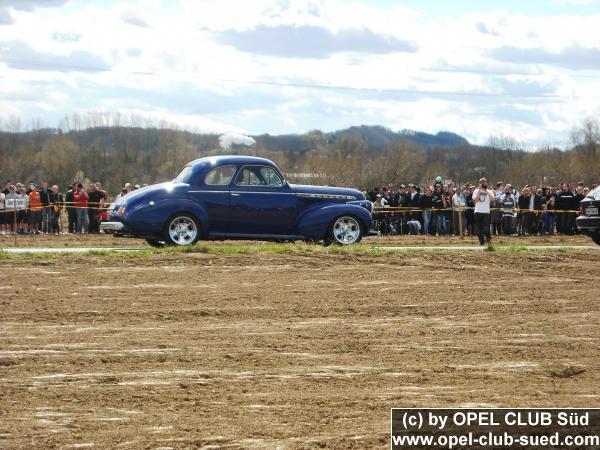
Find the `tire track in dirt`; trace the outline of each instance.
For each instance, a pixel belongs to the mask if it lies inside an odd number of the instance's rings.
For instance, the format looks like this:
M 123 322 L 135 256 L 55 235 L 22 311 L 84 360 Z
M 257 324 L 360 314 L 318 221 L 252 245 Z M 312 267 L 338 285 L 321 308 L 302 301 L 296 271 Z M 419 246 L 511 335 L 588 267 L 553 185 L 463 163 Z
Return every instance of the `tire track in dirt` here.
M 50 260 L 0 260 L 0 391 L 0 446 L 4 448 L 59 447 L 73 445 L 103 448 L 134 447 L 266 446 L 351 448 L 388 446 L 389 408 L 393 406 L 447 406 L 470 405 L 523 406 L 600 406 L 598 331 L 600 288 L 588 282 L 599 274 L 600 256 L 593 252 L 525 253 L 418 253 L 395 255 L 324 255 L 320 256 L 192 254 L 112 257 L 60 255 Z M 29 276 L 15 278 L 23 270 Z

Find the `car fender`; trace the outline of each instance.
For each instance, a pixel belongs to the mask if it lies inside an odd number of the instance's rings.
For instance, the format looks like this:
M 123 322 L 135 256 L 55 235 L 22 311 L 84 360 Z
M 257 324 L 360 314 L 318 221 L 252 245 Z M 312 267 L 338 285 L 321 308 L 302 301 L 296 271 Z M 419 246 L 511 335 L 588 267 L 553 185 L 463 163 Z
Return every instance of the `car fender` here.
M 297 228 L 299 234 L 308 238 L 321 239 L 325 237 L 329 226 L 335 218 L 344 215 L 350 215 L 359 219 L 363 227 L 363 234 L 366 234 L 370 228 L 371 222 L 371 214 L 366 208 L 357 204 L 345 203 L 337 203 L 335 204 L 317 205 L 301 214 L 297 220 Z
M 187 213 L 196 217 L 199 221 L 201 236 L 203 237 L 207 236 L 208 226 L 208 215 L 202 205 L 197 202 L 185 197 L 175 197 L 148 201 L 136 206 L 133 211 L 127 212 L 126 224 L 135 232 L 137 230 L 143 230 L 144 234 L 151 233 L 157 235 L 161 235 L 164 229 L 167 220 L 176 213 Z

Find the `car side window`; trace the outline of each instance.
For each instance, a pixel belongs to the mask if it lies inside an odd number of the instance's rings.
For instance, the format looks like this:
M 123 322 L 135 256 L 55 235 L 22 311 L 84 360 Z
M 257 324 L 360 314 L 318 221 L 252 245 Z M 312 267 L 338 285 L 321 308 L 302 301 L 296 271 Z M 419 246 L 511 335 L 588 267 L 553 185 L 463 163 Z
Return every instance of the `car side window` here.
M 246 166 L 241 170 L 236 178 L 235 184 L 243 186 L 267 186 L 278 187 L 283 185 L 283 181 L 276 171 L 272 167 L 262 166 Z
M 210 171 L 205 177 L 205 185 L 217 185 L 219 186 L 228 185 L 233 177 L 236 169 L 235 166 L 221 166 L 223 167 L 218 167 Z

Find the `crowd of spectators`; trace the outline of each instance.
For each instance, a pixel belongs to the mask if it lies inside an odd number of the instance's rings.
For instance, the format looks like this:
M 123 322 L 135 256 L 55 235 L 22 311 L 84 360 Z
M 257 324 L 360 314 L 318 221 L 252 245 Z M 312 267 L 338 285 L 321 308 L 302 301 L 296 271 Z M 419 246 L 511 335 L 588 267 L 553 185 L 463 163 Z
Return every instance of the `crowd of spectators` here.
M 385 186 L 362 190 L 367 198 L 374 203 L 375 209 L 373 216 L 375 229 L 382 235 L 393 234 L 456 235 L 477 235 L 478 231 L 475 223 L 473 193 L 478 186 L 468 183 L 460 187 L 451 182 L 445 183 L 438 176 L 433 183 L 421 186 L 410 183 L 406 185 L 402 184 L 397 187 L 392 183 Z M 528 185 L 519 190 L 510 184 L 499 182 L 492 189 L 493 195 L 490 217 L 490 234 L 495 235 L 515 235 L 523 236 L 549 234 L 573 234 L 578 232 L 574 220 L 580 207 L 580 202 L 596 184 L 586 187 L 583 182 L 575 183 L 564 182 L 557 186 L 539 186 Z
M 473 193 L 477 186 L 470 183 L 460 186 L 444 182 L 438 176 L 433 183 L 420 186 L 412 183 L 395 186 L 392 182 L 386 186 L 363 189 L 365 196 L 374 203 L 373 225 L 380 235 L 408 234 L 441 235 L 478 234 L 474 213 Z M 81 183 L 69 185 L 64 193 L 56 184 L 51 186 L 44 180 L 37 184 L 32 180 L 28 184 L 16 183 L 8 180 L 0 194 L 0 234 L 22 234 L 99 233 L 99 223 L 106 218 L 107 195 L 100 182 L 90 183 L 86 187 Z M 548 186 L 539 187 L 527 185 L 520 190 L 509 184 L 498 182 L 492 191 L 494 195 L 490 217 L 490 231 L 492 235 L 572 234 L 577 233 L 575 221 L 580 202 L 595 185 L 588 188 L 582 183 L 560 183 L 558 187 Z M 127 183 L 115 197 L 115 201 L 140 186 Z
M 13 182 L 9 179 L 0 193 L 0 234 L 6 235 L 19 234 L 59 234 L 63 232 L 83 234 L 88 233 L 99 233 L 99 226 L 101 221 L 106 219 L 106 208 L 109 199 L 100 182 L 92 182 L 84 186 L 82 182 L 67 186 L 64 192 L 56 185 L 50 186 L 47 180 L 43 180 L 37 185 L 33 180 L 26 184 Z M 141 186 L 127 183 L 117 197 L 125 194 Z

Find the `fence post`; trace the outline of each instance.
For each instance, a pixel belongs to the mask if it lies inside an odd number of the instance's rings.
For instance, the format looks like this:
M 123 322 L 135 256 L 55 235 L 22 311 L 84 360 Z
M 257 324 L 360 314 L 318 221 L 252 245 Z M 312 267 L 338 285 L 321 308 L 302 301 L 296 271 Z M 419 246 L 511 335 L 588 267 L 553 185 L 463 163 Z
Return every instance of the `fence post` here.
M 459 205 L 459 214 L 458 218 L 459 228 L 459 234 L 461 239 L 464 239 L 463 225 L 462 214 L 463 209 L 462 205 L 463 204 Z
M 18 246 L 17 239 L 17 214 L 16 203 L 17 199 L 13 199 L 13 226 L 14 242 L 14 246 L 16 247 Z

